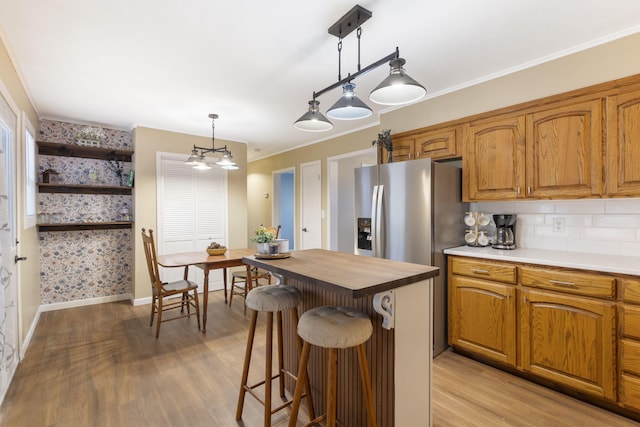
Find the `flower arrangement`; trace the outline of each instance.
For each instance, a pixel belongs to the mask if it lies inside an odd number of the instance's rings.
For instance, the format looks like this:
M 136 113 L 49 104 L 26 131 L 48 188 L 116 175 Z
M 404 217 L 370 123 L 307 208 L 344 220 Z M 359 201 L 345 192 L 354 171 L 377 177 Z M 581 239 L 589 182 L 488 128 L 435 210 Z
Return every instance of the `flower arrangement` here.
M 387 130 L 382 130 L 378 135 L 378 139 L 373 141 L 372 140 L 372 145 L 376 145 L 381 146 L 387 150 L 387 151 L 391 151 L 393 150 L 393 146 L 392 139 L 390 134 L 391 130 L 389 129 L 385 129 Z
M 102 139 L 106 137 L 106 135 L 101 128 L 88 126 L 79 131 L 76 136 L 76 141 L 79 145 L 96 147 L 100 147 Z
M 87 126 L 78 132 L 77 139 L 94 140 L 99 141 L 106 137 L 105 133 L 99 127 L 95 127 Z
M 267 230 L 267 228 L 261 225 L 259 229 L 255 231 L 255 237 L 251 240 L 257 243 L 269 243 L 274 242 L 275 238 L 274 234 Z

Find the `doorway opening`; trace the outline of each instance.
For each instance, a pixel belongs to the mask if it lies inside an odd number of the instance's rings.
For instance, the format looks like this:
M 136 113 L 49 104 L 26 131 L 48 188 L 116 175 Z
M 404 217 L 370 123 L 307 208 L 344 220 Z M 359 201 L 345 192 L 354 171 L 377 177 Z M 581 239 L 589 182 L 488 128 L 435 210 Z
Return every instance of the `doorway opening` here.
M 365 166 L 377 165 L 377 158 L 376 147 L 370 148 L 328 158 L 328 208 L 329 214 L 328 227 L 329 231 L 328 240 L 329 249 L 347 253 L 354 253 L 356 221 L 355 214 L 355 186 L 354 169 Z
M 274 226 L 280 225 L 281 227 L 279 238 L 288 239 L 290 251 L 295 249 L 295 168 L 289 168 L 273 172 L 273 208 L 272 217 Z

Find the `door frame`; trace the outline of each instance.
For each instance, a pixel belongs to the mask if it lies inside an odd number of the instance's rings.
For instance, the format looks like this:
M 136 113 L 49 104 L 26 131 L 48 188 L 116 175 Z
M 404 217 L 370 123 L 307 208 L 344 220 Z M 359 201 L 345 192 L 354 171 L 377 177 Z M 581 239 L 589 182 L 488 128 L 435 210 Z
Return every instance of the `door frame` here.
M 326 236 L 327 248 L 332 249 L 332 236 L 337 235 L 337 212 L 333 212 L 337 205 L 336 201 L 338 196 L 339 184 L 338 180 L 339 176 L 338 166 L 340 161 L 345 159 L 371 155 L 377 155 L 377 147 L 373 147 L 329 157 L 327 159 L 327 229 Z
M 279 208 L 281 195 L 281 188 L 276 186 L 276 175 L 280 175 L 288 173 L 293 173 L 293 184 L 294 184 L 292 205 L 293 209 L 293 213 L 292 217 L 293 221 L 292 227 L 293 235 L 293 241 L 290 246 L 291 249 L 297 248 L 296 231 L 298 226 L 297 222 L 296 209 L 297 201 L 295 185 L 296 185 L 296 174 L 295 167 L 281 169 L 272 171 L 272 192 L 273 196 L 272 203 L 272 225 L 274 226 L 281 225 L 280 217 L 281 217 Z

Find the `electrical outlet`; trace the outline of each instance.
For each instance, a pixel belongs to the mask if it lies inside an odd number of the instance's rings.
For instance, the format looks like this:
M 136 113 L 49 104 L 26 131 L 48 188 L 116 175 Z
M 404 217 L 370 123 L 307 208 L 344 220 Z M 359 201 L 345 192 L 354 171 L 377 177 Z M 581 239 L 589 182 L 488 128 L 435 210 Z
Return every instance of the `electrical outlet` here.
M 565 218 L 557 217 L 559 218 L 553 218 L 553 232 L 556 233 L 564 233 L 565 231 Z

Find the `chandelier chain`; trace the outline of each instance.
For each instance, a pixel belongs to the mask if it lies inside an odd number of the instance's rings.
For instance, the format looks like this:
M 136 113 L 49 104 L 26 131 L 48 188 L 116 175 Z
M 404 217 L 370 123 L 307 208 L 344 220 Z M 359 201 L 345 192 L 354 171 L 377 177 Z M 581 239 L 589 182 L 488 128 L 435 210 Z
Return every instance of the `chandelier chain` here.
M 340 38 L 337 46 L 338 50 L 338 80 L 341 80 L 341 61 L 342 43 L 342 39 Z
M 357 32 L 358 47 L 357 64 L 357 70 L 360 71 L 361 69 L 361 54 L 360 56 L 361 50 L 361 40 L 362 28 L 360 27 L 358 27 Z

